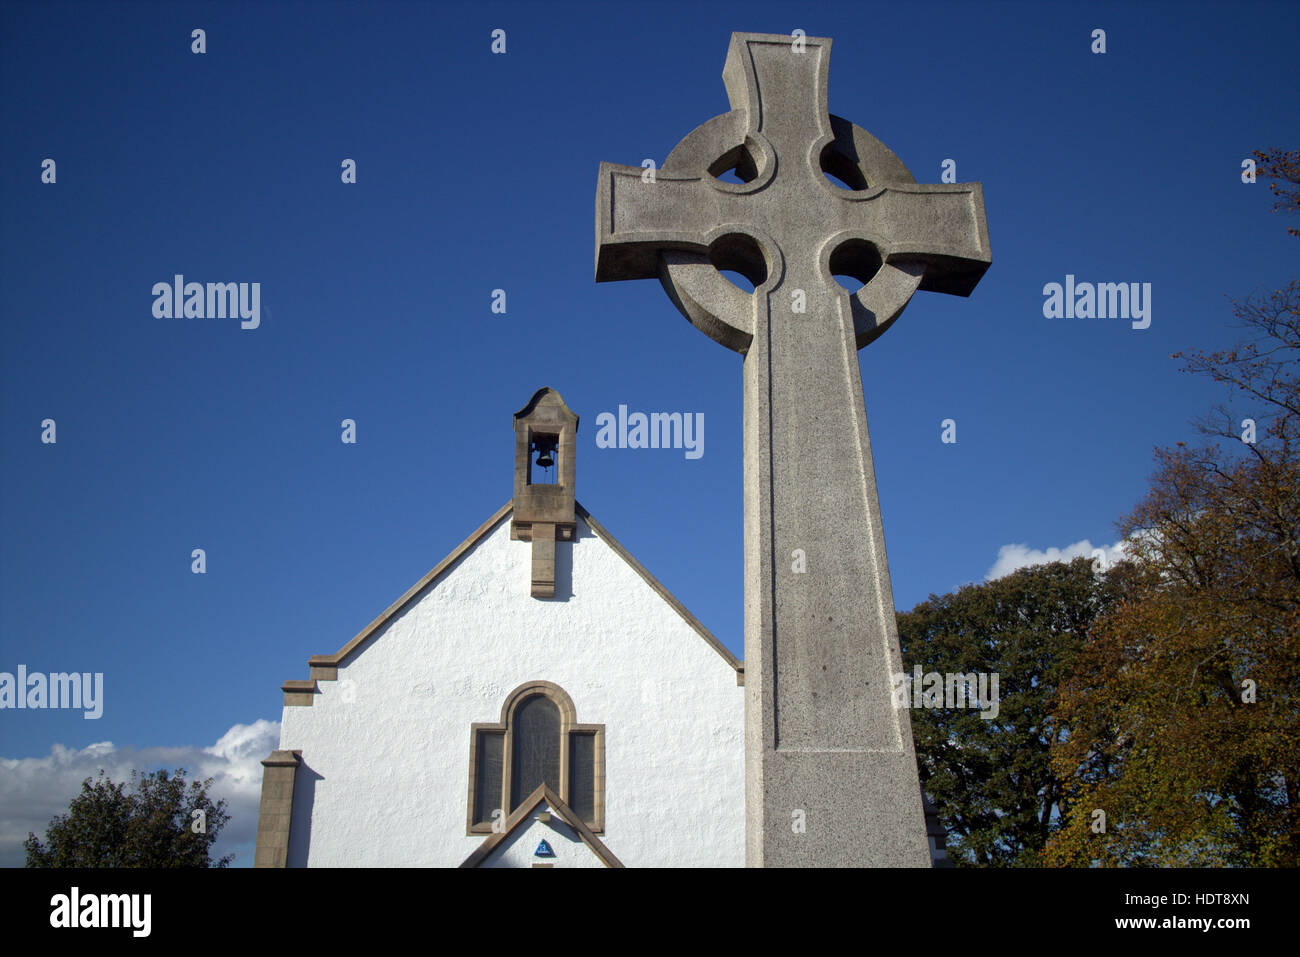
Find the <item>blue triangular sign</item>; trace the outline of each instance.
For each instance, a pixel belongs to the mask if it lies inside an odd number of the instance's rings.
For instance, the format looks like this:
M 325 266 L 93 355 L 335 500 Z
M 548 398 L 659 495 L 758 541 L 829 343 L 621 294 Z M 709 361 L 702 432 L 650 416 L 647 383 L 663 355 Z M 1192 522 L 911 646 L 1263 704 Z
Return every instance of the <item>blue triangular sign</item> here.
M 550 857 L 555 856 L 554 852 L 548 842 L 543 839 L 538 846 L 535 852 L 535 856 Z

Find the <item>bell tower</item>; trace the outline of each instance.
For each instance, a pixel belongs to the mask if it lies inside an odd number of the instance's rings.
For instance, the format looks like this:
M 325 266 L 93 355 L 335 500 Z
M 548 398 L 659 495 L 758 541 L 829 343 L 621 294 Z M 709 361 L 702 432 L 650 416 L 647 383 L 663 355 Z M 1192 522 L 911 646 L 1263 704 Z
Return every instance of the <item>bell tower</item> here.
M 545 386 L 534 394 L 524 408 L 514 414 L 515 441 L 515 466 L 511 539 L 532 542 L 530 595 L 549 599 L 555 595 L 555 541 L 572 541 L 576 534 L 574 480 L 576 439 L 579 417 L 569 409 L 558 392 Z

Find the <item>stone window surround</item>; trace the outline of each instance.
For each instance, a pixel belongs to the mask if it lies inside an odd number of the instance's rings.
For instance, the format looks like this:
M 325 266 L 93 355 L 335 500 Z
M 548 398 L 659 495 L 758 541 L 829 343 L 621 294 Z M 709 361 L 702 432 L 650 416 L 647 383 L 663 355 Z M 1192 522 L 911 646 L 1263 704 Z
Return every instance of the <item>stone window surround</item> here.
M 593 821 L 586 822 L 594 834 L 605 833 L 605 724 L 578 724 L 572 699 L 558 684 L 543 680 L 533 680 L 520 685 L 506 696 L 498 723 L 471 723 L 470 760 L 469 759 L 466 835 L 493 834 L 492 822 L 474 822 L 478 773 L 478 744 L 482 733 L 500 733 L 504 736 L 501 801 L 508 806 L 511 787 L 514 712 L 526 699 L 540 694 L 549 698 L 559 709 L 561 720 L 561 744 L 559 798 L 567 804 L 570 800 L 570 744 L 572 733 L 593 734 L 594 770 Z M 505 818 L 509 816 L 510 810 L 503 808 Z

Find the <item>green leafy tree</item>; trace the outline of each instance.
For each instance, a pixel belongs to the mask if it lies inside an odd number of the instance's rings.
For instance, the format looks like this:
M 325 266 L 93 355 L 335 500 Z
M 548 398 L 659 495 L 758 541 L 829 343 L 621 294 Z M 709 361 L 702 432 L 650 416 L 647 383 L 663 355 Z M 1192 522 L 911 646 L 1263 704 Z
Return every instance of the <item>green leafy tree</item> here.
M 1067 733 L 1053 713 L 1058 684 L 1066 676 L 1091 624 L 1127 590 L 1130 570 L 1122 565 L 1098 574 L 1091 559 L 1079 558 L 1068 564 L 1059 562 L 1022 569 L 1007 577 L 930 599 L 897 616 L 903 659 L 910 675 L 918 664 L 923 673 L 997 673 L 999 702 L 996 718 L 984 718 L 980 709 L 953 707 L 912 709 L 912 726 L 922 785 L 936 805 L 948 835 L 948 854 L 960 866 L 1033 866 L 1060 821 L 1066 796 L 1066 785 L 1051 766 L 1051 746 Z
M 45 843 L 31 833 L 24 843 L 27 867 L 227 867 L 233 858 L 233 854 L 214 860 L 211 856 L 212 845 L 229 818 L 224 799 L 214 803 L 207 794 L 213 780 L 186 782 L 183 767 L 172 774 L 165 769 L 141 775 L 133 770 L 131 784 L 112 782 L 101 769 L 98 780 L 84 779 L 81 792 L 72 802 L 68 813 L 54 818 L 47 829 Z

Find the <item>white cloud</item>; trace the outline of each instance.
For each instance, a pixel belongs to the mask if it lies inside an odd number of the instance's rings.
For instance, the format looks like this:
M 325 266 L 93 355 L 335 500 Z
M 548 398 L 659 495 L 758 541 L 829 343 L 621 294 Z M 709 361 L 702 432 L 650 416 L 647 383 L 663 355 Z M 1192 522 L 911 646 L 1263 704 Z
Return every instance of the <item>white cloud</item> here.
M 214 800 L 225 799 L 230 817 L 213 847 L 215 858 L 235 852 L 234 866 L 251 865 L 255 840 L 262 773 L 260 762 L 279 744 L 280 723 L 259 719 L 250 724 L 235 724 L 210 748 L 187 747 L 117 748 L 110 742 L 97 742 L 77 751 L 56 743 L 47 757 L 14 759 L 0 758 L 0 866 L 21 867 L 26 862 L 22 843 L 30 831 L 42 838 L 51 819 L 66 812 L 86 777 L 97 778 L 101 768 L 116 782 L 129 781 L 132 768 L 147 771 L 160 767 L 185 767 L 188 780 L 214 779 L 210 794 Z
M 1078 557 L 1095 557 L 1097 551 L 1104 553 L 1103 566 L 1108 566 L 1121 559 L 1125 553 L 1125 542 L 1095 546 L 1086 539 L 1061 548 L 1051 547 L 1043 550 L 1030 548 L 1027 544 L 1009 544 L 1001 547 L 995 562 L 985 575 L 985 582 L 1005 577 L 1022 568 L 1059 561 L 1068 562 Z

